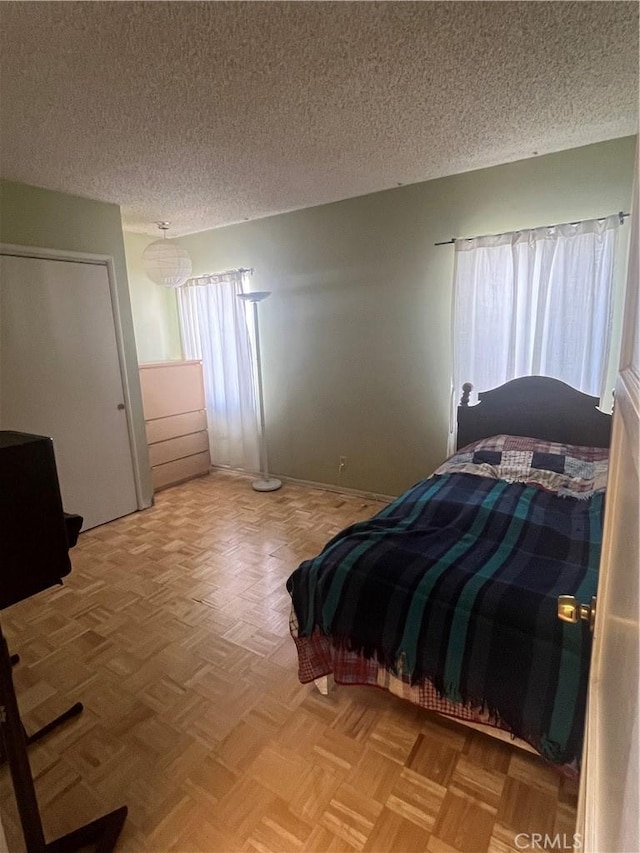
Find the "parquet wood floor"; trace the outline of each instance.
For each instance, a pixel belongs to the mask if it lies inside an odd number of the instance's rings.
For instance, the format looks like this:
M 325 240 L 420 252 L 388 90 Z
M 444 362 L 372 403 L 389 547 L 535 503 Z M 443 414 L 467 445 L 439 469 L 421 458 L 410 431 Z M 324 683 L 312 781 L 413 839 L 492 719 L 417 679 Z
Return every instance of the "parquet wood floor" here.
M 47 838 L 52 839 L 126 802 L 130 810 L 118 851 L 253 853 L 363 851 L 374 853 L 512 853 L 517 833 L 573 833 L 577 789 L 534 756 L 437 718 L 375 688 L 336 688 L 326 697 L 297 681 L 295 648 L 288 632 L 289 598 L 283 583 L 301 559 L 314 555 L 337 530 L 380 509 L 377 502 L 289 484 L 272 494 L 254 493 L 247 478 L 230 472 L 218 472 L 158 494 L 155 507 L 82 534 L 72 554 L 73 570 L 62 587 L 42 593 L 1 613 L 10 647 L 22 657 L 13 674 L 24 722 L 30 732 L 79 699 L 86 707 L 82 714 L 29 751 Z M 0 771 L 0 807 L 11 851 L 23 850 L 7 768 Z

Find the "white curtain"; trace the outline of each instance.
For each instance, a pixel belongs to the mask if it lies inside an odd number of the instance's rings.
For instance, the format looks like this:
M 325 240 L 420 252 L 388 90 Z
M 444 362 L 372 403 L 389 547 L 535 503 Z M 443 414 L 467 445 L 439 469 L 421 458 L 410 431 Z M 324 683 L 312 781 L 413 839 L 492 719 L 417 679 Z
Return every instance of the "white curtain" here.
M 610 339 L 614 252 L 619 219 L 612 215 L 606 219 L 456 241 L 453 312 L 453 412 L 461 394 L 462 384 L 468 381 L 474 385 L 471 402 L 477 401 L 477 392 L 491 389 L 519 376 L 540 375 L 555 377 L 588 394 L 599 397 L 603 396 Z
M 210 446 L 212 464 L 242 469 L 254 472 L 259 468 L 259 437 L 252 351 L 245 307 L 237 295 L 244 292 L 248 273 L 240 270 L 190 279 L 178 292 L 179 315 L 185 359 L 202 359 Z

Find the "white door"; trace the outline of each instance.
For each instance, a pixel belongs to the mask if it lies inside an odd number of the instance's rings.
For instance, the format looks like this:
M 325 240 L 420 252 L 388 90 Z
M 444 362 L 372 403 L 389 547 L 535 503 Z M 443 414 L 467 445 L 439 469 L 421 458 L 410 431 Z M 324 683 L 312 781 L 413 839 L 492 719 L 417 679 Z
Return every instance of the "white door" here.
M 634 211 L 631 220 L 632 231 L 621 366 L 616 385 L 609 481 L 607 490 L 604 538 L 597 603 L 577 830 L 581 837 L 581 848 L 589 853 L 638 853 L 640 849 L 640 795 L 639 786 L 640 744 L 638 727 L 640 678 L 639 587 L 640 563 L 639 551 L 640 433 L 640 367 L 638 243 L 638 193 L 636 176 Z
M 0 428 L 52 436 L 64 509 L 84 516 L 84 530 L 137 510 L 133 466 L 108 277 L 107 265 L 4 255 L 0 259 Z

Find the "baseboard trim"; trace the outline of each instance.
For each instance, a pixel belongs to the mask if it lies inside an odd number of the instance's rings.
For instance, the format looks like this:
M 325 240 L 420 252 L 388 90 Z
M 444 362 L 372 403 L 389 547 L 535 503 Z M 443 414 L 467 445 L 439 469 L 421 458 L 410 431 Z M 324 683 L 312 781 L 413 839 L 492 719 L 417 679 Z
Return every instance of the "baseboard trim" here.
M 283 483 L 289 483 L 330 492 L 352 496 L 361 497 L 388 503 L 396 499 L 397 495 L 389 495 L 361 490 L 345 487 L 340 485 L 328 484 L 291 477 L 275 472 L 270 472 L 271 475 L 281 479 Z M 227 466 L 217 466 L 213 465 L 210 470 L 230 471 L 250 479 L 255 479 L 257 474 L 238 469 L 231 468 Z
M 353 496 L 362 497 L 385 502 L 389 502 L 395 500 L 397 496 L 393 496 L 384 494 L 355 489 L 332 484 L 325 484 L 296 478 L 288 477 L 284 475 L 276 475 L 285 482 L 331 492 Z

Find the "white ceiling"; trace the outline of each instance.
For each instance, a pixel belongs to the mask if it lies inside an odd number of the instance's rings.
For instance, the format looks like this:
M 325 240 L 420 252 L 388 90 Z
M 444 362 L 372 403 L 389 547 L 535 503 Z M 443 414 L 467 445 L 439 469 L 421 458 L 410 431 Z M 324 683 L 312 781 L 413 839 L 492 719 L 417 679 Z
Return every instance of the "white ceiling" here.
M 336 200 L 636 133 L 638 116 L 638 2 L 481 2 L 0 2 L 0 175 L 9 179 L 120 204 L 126 229 L 153 233 L 156 219 L 172 220 L 172 234 L 182 234 Z

